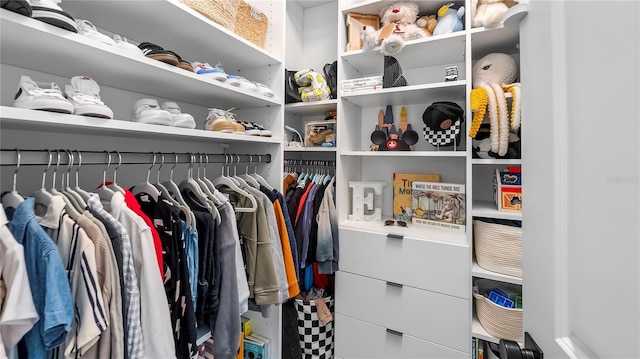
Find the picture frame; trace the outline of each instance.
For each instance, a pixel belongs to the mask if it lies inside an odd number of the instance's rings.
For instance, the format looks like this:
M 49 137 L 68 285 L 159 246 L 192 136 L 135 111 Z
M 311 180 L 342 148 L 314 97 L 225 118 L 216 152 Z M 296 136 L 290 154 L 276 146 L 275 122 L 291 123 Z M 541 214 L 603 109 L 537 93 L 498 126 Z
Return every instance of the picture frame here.
M 362 33 L 367 26 L 372 26 L 375 30 L 379 30 L 380 26 L 380 16 L 355 13 L 348 13 L 346 18 L 347 34 L 347 42 L 345 51 L 352 51 L 362 49 L 363 45 L 362 37 Z

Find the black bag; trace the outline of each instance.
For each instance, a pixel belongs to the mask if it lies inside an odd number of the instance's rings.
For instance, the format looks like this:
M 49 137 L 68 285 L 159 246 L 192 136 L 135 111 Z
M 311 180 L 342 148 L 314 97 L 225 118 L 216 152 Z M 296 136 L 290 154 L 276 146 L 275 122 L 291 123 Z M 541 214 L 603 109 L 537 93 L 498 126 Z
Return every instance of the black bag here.
M 302 102 L 302 99 L 298 90 L 299 86 L 294 79 L 294 76 L 297 71 L 289 71 L 285 68 L 285 104 L 300 102 Z
M 323 68 L 324 76 L 331 91 L 330 98 L 335 100 L 337 97 L 337 61 L 332 62 L 334 63 L 329 64 L 329 63 L 325 64 Z

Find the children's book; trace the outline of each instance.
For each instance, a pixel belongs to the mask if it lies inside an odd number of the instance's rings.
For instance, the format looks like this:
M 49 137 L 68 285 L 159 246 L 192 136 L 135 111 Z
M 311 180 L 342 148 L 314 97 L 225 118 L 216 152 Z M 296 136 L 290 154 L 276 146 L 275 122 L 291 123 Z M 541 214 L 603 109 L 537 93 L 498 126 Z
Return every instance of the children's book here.
M 427 182 L 440 182 L 440 174 L 403 173 L 393 173 L 393 216 L 395 220 L 411 221 L 413 215 L 412 184 L 414 181 Z
M 244 342 L 244 359 L 269 359 L 269 354 L 266 347 L 267 344 L 262 340 L 252 335 L 245 337 Z
M 458 184 L 414 181 L 412 185 L 413 209 L 413 224 L 423 225 L 437 229 L 444 229 L 465 232 L 466 213 L 465 184 Z

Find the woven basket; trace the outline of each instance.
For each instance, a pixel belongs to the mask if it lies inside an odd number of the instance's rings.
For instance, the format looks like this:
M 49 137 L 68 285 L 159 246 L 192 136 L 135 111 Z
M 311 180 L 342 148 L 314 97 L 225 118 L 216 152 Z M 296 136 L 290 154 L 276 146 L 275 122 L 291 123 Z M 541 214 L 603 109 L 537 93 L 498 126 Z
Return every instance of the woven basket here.
M 179 0 L 183 3 L 208 18 L 228 29 L 234 31 L 238 6 L 240 0 Z
M 473 295 L 475 299 L 477 317 L 484 329 L 491 335 L 497 338 L 523 342 L 523 309 L 507 308 L 503 307 L 491 301 L 486 297 L 475 292 Z M 497 286 L 495 283 L 487 280 L 479 280 L 475 283 L 481 293 L 489 290 Z M 514 286 L 507 285 L 506 283 L 500 283 L 499 287 L 508 288 L 514 290 L 520 290 Z
M 522 277 L 522 228 L 512 226 L 486 222 L 479 220 L 473 220 L 474 240 L 474 249 L 477 262 L 479 266 L 487 270 L 511 276 Z
M 240 0 L 239 3 L 235 20 L 235 33 L 261 47 L 264 47 L 268 25 L 268 17 L 258 9 L 248 4 L 247 2 Z

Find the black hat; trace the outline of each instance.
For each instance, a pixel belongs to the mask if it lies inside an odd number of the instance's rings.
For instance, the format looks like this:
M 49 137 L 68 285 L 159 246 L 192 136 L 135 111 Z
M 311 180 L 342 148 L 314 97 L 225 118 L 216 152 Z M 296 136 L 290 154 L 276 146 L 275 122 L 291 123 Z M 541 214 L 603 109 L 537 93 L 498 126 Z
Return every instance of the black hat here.
M 459 144 L 462 124 L 464 123 L 464 110 L 457 104 L 453 102 L 443 101 L 439 101 L 431 104 L 423 113 L 423 120 L 424 126 L 423 131 L 425 139 L 434 146 L 444 146 L 453 145 L 454 141 Z

